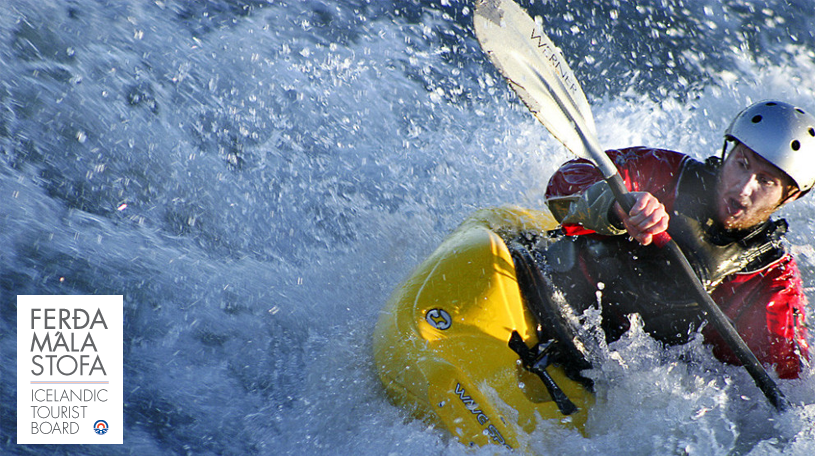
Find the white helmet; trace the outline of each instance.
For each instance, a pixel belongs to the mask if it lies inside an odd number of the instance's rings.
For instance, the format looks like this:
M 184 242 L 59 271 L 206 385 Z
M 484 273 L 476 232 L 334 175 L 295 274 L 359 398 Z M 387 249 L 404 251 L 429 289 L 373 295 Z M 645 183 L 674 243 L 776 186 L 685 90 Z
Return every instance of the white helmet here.
M 815 186 L 815 118 L 802 109 L 781 101 L 763 101 L 750 106 L 737 115 L 725 132 L 725 139 L 730 140 L 737 140 L 754 151 L 790 176 L 803 193 Z

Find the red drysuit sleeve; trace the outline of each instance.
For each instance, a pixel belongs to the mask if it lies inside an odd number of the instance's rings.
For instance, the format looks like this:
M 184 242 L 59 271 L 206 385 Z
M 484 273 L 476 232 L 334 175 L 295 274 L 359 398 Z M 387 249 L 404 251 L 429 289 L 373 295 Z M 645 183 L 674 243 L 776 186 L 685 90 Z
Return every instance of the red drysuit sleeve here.
M 671 151 L 640 147 L 617 150 L 610 150 L 606 152 L 615 164 L 629 191 L 647 191 L 657 198 L 670 211 L 675 200 L 677 184 L 683 161 L 688 158 L 686 155 Z M 565 205 L 570 197 L 581 194 L 594 184 L 602 180 L 602 175 L 588 160 L 576 159 L 566 163 L 557 170 L 549 180 L 545 197 L 556 218 L 558 201 L 563 200 Z M 567 234 L 588 234 L 592 232 L 577 225 L 564 225 L 563 228 Z

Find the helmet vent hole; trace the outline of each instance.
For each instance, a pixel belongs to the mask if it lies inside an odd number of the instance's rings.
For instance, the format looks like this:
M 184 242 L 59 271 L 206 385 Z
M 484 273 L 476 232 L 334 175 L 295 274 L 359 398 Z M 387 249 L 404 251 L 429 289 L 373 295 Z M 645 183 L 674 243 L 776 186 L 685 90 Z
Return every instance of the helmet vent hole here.
M 767 101 L 766 106 L 775 106 L 778 104 L 775 102 L 768 102 Z
M 795 108 L 796 111 L 801 114 L 806 114 L 805 111 L 804 111 L 800 108 Z
M 760 115 L 756 115 L 751 119 L 752 123 L 758 123 L 762 120 L 762 116 Z
M 810 136 L 815 137 L 815 128 L 811 127 L 808 128 L 808 134 L 809 132 Z
M 791 147 L 793 151 L 798 151 L 800 148 L 800 142 L 797 140 L 795 140 L 791 142 Z

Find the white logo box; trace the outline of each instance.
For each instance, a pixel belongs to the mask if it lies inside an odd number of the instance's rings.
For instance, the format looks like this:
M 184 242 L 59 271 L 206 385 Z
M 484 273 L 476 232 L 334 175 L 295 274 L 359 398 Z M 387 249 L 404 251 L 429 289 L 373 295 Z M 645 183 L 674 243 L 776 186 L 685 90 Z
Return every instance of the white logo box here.
M 17 305 L 17 444 L 123 444 L 123 297 L 118 295 L 19 295 Z

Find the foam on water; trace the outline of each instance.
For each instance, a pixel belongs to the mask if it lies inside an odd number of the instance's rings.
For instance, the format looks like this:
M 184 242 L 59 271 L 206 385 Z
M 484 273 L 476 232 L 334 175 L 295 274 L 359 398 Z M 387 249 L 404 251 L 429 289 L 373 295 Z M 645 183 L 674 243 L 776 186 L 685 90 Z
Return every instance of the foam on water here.
M 495 454 L 496 448 L 469 450 L 388 403 L 374 372 L 370 339 L 378 313 L 391 290 L 473 209 L 500 204 L 540 207 L 547 178 L 569 156 L 522 107 L 481 54 L 469 31 L 470 6 L 455 1 L 294 1 L 123 2 L 11 0 L 0 6 L 0 285 L 1 430 L 3 453 L 113 454 Z M 537 2 L 532 7 L 579 31 L 556 34 L 576 59 L 594 109 L 602 144 L 612 147 L 642 144 L 671 148 L 702 158 L 719 150 L 721 132 L 738 109 L 756 100 L 778 96 L 815 110 L 813 36 L 792 20 L 798 4 L 774 3 L 775 13 L 750 11 L 749 3 L 731 2 L 723 17 L 716 1 L 681 9 L 676 2 L 653 2 L 645 10 L 580 8 L 563 2 Z M 638 329 L 597 356 L 598 404 L 588 423 L 589 437 L 546 424 L 530 436 L 530 444 L 542 454 L 811 454 L 815 448 L 815 382 L 809 368 L 802 379 L 779 383 L 796 405 L 790 413 L 776 416 L 742 369 L 720 365 L 700 342 L 663 351 Z M 15 295 L 51 293 L 123 294 L 125 298 L 125 446 L 118 448 L 16 446 L 15 441 Z M 776 26 L 735 36 L 691 34 L 704 50 L 676 60 L 683 71 L 661 73 L 671 61 L 614 54 L 615 45 L 644 39 L 625 14 L 685 18 L 655 36 L 656 44 L 679 45 L 669 37 L 696 23 L 719 31 L 757 16 L 786 27 L 798 40 L 781 40 Z M 815 206 L 810 197 L 783 210 L 809 291 L 815 278 L 811 220 Z M 582 36 L 623 36 L 594 53 Z M 650 69 L 630 82 L 628 70 L 648 60 Z M 760 41 L 768 57 L 749 46 Z

